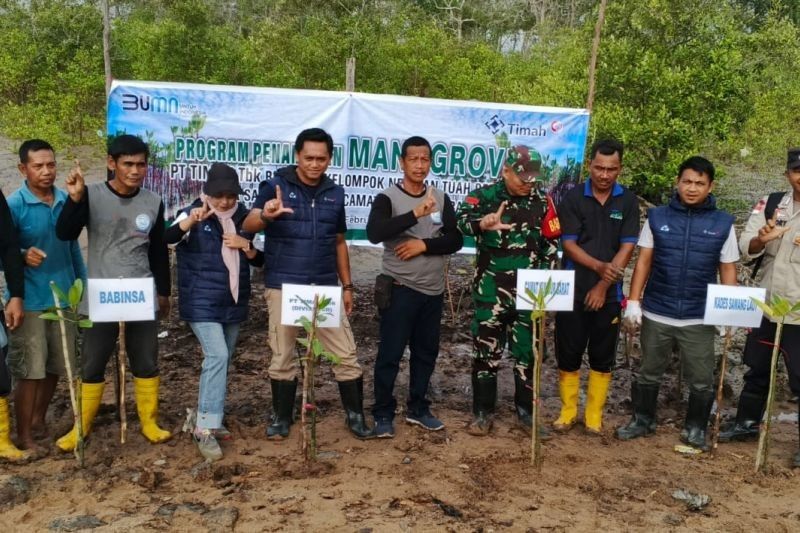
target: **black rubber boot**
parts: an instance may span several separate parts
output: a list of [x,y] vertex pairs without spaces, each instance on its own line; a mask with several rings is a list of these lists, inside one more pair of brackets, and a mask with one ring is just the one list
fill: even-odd
[[680,441],[693,447],[704,451],[708,451],[709,447],[706,440],[708,421],[714,400],[714,391],[698,392],[693,391],[690,393],[684,427],[680,435]]
[[266,434],[268,438],[282,439],[288,437],[290,427],[294,421],[294,407],[297,385],[297,379],[291,381],[275,380],[270,380],[272,394],[273,412],[270,423],[267,428]]
[[617,438],[621,440],[629,440],[652,434],[655,430],[656,426],[656,417],[655,417],[659,387],[658,385],[641,385],[634,381],[632,384],[632,390],[633,416],[629,423],[625,426],[618,428],[615,433]]
[[346,416],[345,421],[347,426],[353,435],[360,439],[374,438],[372,428],[368,427],[365,418],[363,410],[363,378],[361,377],[352,380],[338,382],[339,389]]
[[497,395],[497,378],[496,374],[489,374],[478,377],[477,373],[473,372],[472,377],[473,401],[473,419],[467,428],[467,432],[472,435],[479,436],[485,436],[489,434],[492,426],[492,421],[495,410]]
[[758,439],[759,433],[759,427],[763,418],[766,402],[766,396],[745,391],[743,391],[739,399],[735,421],[727,424],[720,431],[718,442],[745,441],[753,441]]
[[[514,371],[515,389],[515,393],[514,398],[515,408],[519,423],[525,431],[530,435],[533,425],[532,406],[533,400],[532,379],[525,379],[520,376],[518,372]],[[541,440],[549,440],[551,436],[549,432],[543,425],[539,427],[539,436]]]

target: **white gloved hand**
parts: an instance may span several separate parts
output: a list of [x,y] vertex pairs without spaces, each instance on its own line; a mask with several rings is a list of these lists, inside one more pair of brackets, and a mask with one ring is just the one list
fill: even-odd
[[637,327],[641,326],[642,320],[642,312],[640,302],[636,300],[628,300],[623,317],[623,326],[629,331],[634,331]]

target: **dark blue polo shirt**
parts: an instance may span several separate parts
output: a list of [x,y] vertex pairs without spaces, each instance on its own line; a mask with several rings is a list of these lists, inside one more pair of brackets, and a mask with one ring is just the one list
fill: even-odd
[[[610,262],[619,250],[621,243],[637,243],[639,230],[639,212],[638,197],[628,189],[615,182],[611,194],[603,206],[592,195],[591,182],[587,179],[582,187],[577,185],[565,195],[557,209],[562,231],[562,241],[573,240],[589,255],[603,262]],[[580,309],[587,293],[596,285],[600,278],[594,271],[574,262],[564,254],[563,269],[575,270],[575,295],[576,309]],[[610,286],[605,302],[618,302],[622,300],[622,282]]]

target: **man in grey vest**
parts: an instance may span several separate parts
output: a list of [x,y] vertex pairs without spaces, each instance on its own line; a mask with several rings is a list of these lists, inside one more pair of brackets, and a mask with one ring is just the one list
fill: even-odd
[[403,180],[377,195],[372,205],[367,225],[367,236],[373,244],[383,243],[382,275],[378,279],[378,286],[383,279],[389,301],[380,306],[380,341],[374,372],[374,398],[373,415],[375,419],[374,436],[381,438],[394,438],[394,418],[396,403],[393,392],[400,361],[408,344],[410,349],[409,393],[407,401],[406,421],[432,431],[444,429],[444,424],[431,414],[426,394],[438,355],[441,317],[443,306],[445,256],[458,251],[464,240],[457,228],[454,207],[448,195],[424,183],[431,169],[431,145],[425,138],[414,136],[404,141],[401,151],[400,164],[404,173]]
[[[138,137],[126,134],[117,137],[109,144],[107,166],[112,176],[110,181],[86,185],[80,167],[74,167],[65,181],[69,196],[56,223],[56,236],[63,240],[76,240],[85,226],[88,232],[88,278],[154,278],[159,313],[162,318],[168,314],[171,285],[167,246],[164,237],[164,205],[159,195],[140,187],[147,173],[148,145]],[[126,348],[134,381],[134,390],[142,434],[152,443],[164,442],[172,435],[157,425],[159,382],[157,324],[155,320],[126,322]],[[88,435],[101,403],[104,386],[105,369],[117,342],[119,327],[117,322],[97,323],[84,331],[82,349],[82,422],[84,435]],[[55,443],[62,451],[72,451],[76,445],[78,431],[74,428]]]

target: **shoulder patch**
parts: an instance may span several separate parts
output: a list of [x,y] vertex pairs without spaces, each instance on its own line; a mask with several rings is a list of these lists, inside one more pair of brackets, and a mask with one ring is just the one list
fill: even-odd
[[479,204],[479,199],[473,196],[467,196],[464,201],[470,205],[475,206]]
[[752,214],[757,214],[763,212],[765,209],[767,201],[766,198],[761,198],[757,204],[753,207]]

